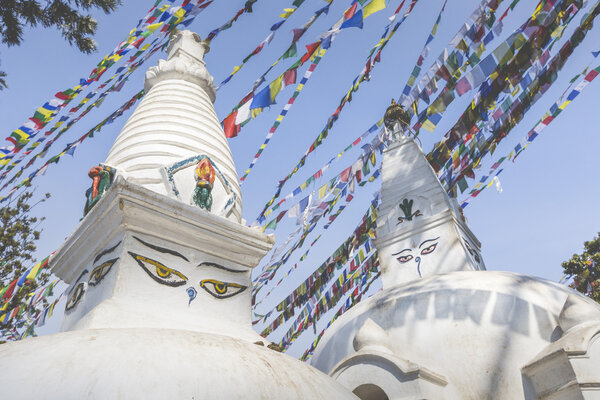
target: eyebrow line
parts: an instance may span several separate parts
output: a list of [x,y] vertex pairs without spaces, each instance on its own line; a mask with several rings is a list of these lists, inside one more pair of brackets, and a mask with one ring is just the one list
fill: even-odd
[[186,257],[174,250],[168,249],[151,244],[144,241],[135,236],[133,236],[133,238],[139,241],[139,242],[152,249],[160,252],[170,254],[181,258],[189,262],[189,261]]
[[409,248],[407,248],[401,251],[396,253],[392,253],[393,256],[398,255],[408,250],[412,250]]
[[242,271],[229,268],[223,266],[215,263],[209,262],[203,262],[196,267],[199,267],[206,266],[224,270],[229,272],[236,273],[242,273],[247,271]]
[[[88,269],[84,269],[78,277],[74,282],[77,283],[83,276],[89,272]],[[69,290],[68,294],[69,294],[74,290],[77,285],[75,285]]]
[[108,249],[106,249],[100,252],[94,259],[93,263],[96,263],[101,257],[114,251],[121,243],[121,241],[119,241],[116,245]]
[[421,247],[421,246],[427,242],[435,241],[439,239],[441,237],[436,237],[438,238],[430,239],[426,240],[422,242],[419,246],[420,249]]

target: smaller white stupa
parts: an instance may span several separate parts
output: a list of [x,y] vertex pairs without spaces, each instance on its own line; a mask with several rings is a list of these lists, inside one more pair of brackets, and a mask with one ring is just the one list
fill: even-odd
[[2,398],[17,399],[343,399],[355,398],[352,393],[321,372],[282,353],[251,329],[251,271],[272,246],[275,238],[241,224],[241,199],[236,171],[227,142],[213,108],[215,87],[202,59],[207,47],[196,34],[187,31],[176,34],[167,59],[149,70],[146,76],[147,94],[120,133],[105,163],[89,171],[94,183],[87,194],[86,216],[50,262],[53,272],[70,285],[61,333],[0,345],[0,383]]
[[383,287],[381,292],[357,305],[343,315],[326,331],[311,361],[312,365],[333,377],[362,399],[458,399],[462,400],[573,399],[600,399],[600,305],[567,287],[539,278],[512,273],[486,271],[480,252],[480,244],[469,228],[455,200],[449,198],[418,145],[413,140],[402,135],[397,126],[395,133],[399,136],[384,152],[382,175],[382,203],[378,214],[376,247],[379,253]]

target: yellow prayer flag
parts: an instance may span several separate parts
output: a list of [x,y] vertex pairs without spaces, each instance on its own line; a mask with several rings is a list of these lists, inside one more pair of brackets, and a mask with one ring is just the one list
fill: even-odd
[[363,19],[365,19],[370,15],[375,13],[385,8],[386,7],[385,0],[372,0],[370,3],[363,7]]
[[431,132],[433,132],[435,129],[436,127],[429,119],[425,121],[422,126],[423,128]]
[[566,101],[562,103],[559,107],[559,109],[563,110],[571,101],[570,100],[566,100]]
[[27,276],[26,275],[26,280],[28,280],[33,281],[37,275],[38,272],[42,263],[40,262],[38,262],[31,270]]
[[326,184],[319,188],[318,192],[319,200],[323,198],[325,195],[327,191],[327,188],[328,184]]
[[251,115],[253,119],[257,116],[262,112],[262,108],[258,107],[260,108],[251,109]]
[[164,22],[160,22],[158,23],[152,24],[147,27],[147,30],[151,32],[152,33],[158,29],[163,23]]
[[273,81],[270,85],[270,89],[271,103],[274,103],[277,95],[282,88],[283,82],[283,75],[281,75]]
[[279,16],[282,18],[287,18],[296,11],[296,8],[285,8],[284,11],[284,13]]

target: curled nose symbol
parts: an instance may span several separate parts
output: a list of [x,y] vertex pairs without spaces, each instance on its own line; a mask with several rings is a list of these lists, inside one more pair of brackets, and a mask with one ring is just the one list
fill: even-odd
[[420,257],[416,257],[415,260],[415,262],[419,263],[421,261]]

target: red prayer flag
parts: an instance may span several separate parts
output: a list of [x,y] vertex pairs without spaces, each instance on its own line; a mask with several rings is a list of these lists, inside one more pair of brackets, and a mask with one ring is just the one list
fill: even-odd
[[225,135],[227,138],[231,138],[237,136],[241,129],[241,127],[240,126],[235,124],[235,123],[237,116],[238,111],[236,110],[223,120],[223,127]]
[[357,3],[355,2],[352,6],[345,11],[344,15],[344,19],[347,20],[351,18],[353,18],[352,17],[356,11],[357,7]]
[[284,76],[284,82],[286,86],[291,84],[295,84],[296,83],[297,73],[297,68],[294,69],[285,71]]
[[307,52],[302,56],[301,61],[303,63],[304,63],[309,59],[319,46],[321,43],[322,42],[318,41],[313,43],[312,44],[306,45]]

